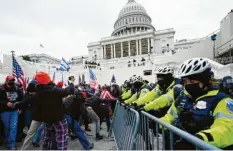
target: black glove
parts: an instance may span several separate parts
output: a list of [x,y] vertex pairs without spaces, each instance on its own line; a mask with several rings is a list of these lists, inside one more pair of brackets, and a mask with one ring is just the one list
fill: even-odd
[[198,134],[195,135],[195,136],[200,139],[203,140],[204,140],[202,136]]
[[140,112],[141,111],[145,111],[146,112],[144,108],[144,105],[143,107],[139,107],[137,110]]
[[192,114],[190,111],[184,111],[180,113],[180,121],[191,121],[193,119]]
[[132,103],[132,106],[137,107],[137,103],[133,102],[135,103]]
[[122,97],[120,97],[118,98],[119,102],[123,102]]

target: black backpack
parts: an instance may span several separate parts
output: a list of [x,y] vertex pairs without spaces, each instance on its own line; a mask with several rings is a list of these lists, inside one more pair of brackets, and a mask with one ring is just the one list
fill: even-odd
[[66,114],[68,114],[74,117],[76,117],[80,116],[80,114],[82,111],[83,105],[85,101],[85,99],[82,94],[81,91],[77,90],[76,90],[74,94],[68,97],[63,99],[63,103],[65,110]]

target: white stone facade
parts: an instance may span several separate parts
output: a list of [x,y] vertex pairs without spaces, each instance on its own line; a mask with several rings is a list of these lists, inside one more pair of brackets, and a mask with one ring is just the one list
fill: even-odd
[[80,65],[85,64],[83,63],[87,60],[89,60],[89,56],[87,55],[82,55],[84,56],[79,56],[73,57],[69,60],[69,64],[75,66],[76,65]]
[[60,64],[61,60],[58,59],[54,57],[50,56],[46,54],[30,54],[28,55],[32,61],[33,62],[37,63],[50,64]]

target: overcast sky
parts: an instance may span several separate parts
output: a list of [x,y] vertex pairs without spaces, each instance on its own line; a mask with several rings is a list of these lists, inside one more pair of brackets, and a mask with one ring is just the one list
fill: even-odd
[[[69,59],[73,56],[83,55],[88,54],[87,47],[88,42],[92,42],[99,41],[101,37],[106,37],[110,36],[113,30],[113,25],[122,7],[126,4],[128,0],[0,0],[0,56],[4,53],[10,53],[11,50],[15,50],[17,55],[36,53],[46,53],[60,59],[62,57]],[[135,0],[139,3],[143,5],[152,19],[152,23],[157,30],[169,28],[173,28],[176,30],[175,39],[182,39],[201,38],[214,31],[220,27],[220,22],[233,7],[233,0]],[[45,47],[43,48],[38,47],[41,43]]]

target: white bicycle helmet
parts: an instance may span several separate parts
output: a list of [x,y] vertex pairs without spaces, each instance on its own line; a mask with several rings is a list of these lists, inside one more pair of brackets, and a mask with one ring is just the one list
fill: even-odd
[[190,59],[186,61],[181,65],[180,72],[180,76],[181,78],[184,77],[197,74],[201,73],[210,68],[210,64],[206,58],[193,58],[191,59]]
[[130,84],[132,84],[136,82],[137,78],[136,74],[135,76],[134,74],[130,79]]
[[140,76],[138,76],[136,82],[139,82],[143,83],[143,78]]
[[174,73],[174,69],[171,67],[162,67],[158,69],[156,73],[157,74],[173,74]]
[[130,83],[132,84],[136,82],[143,82],[143,80],[141,76],[139,76],[133,75],[130,79]]

